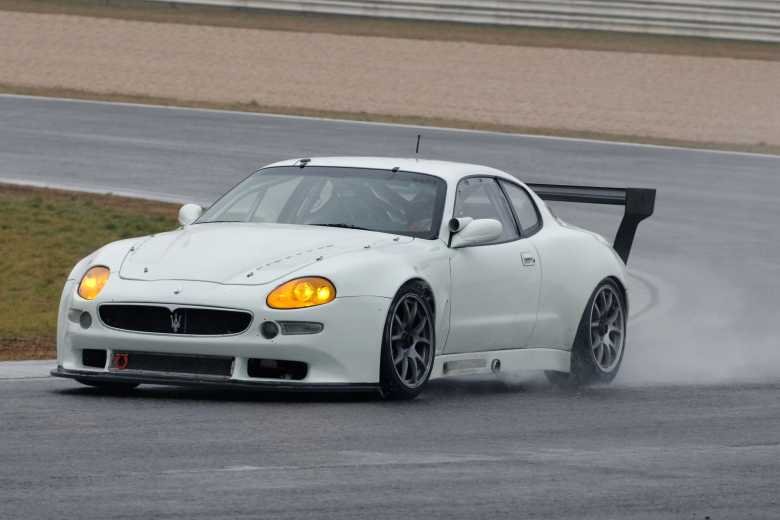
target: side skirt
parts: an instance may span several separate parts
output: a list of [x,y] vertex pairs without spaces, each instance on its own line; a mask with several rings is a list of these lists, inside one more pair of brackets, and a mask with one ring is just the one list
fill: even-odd
[[449,376],[453,376],[525,371],[542,371],[546,370],[564,372],[569,373],[571,352],[567,350],[544,348],[529,348],[525,349],[500,350],[458,354],[445,354],[436,356],[430,379]]

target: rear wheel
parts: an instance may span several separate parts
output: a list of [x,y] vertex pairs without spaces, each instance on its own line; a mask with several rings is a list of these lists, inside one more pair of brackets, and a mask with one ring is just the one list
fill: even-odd
[[435,349],[435,341],[433,313],[423,286],[419,283],[411,283],[402,287],[390,306],[384,329],[380,366],[380,386],[383,397],[390,399],[410,399],[416,397],[422,390],[430,375],[433,365]]
[[78,382],[84,385],[102,389],[107,391],[120,393],[130,391],[140,385],[134,383],[113,382],[99,381],[93,381],[85,379],[77,379]]
[[558,372],[547,372],[548,379],[554,383],[567,386],[575,386],[611,382],[616,376],[621,364],[625,348],[627,318],[625,297],[621,288],[610,278],[600,283],[592,295],[583,314],[573,346],[571,360],[571,372],[567,374]]

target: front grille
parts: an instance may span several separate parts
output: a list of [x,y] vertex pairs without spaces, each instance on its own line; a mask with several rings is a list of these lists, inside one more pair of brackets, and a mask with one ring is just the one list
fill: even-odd
[[129,370],[215,376],[227,377],[231,376],[234,357],[167,354],[143,352],[123,352],[115,351],[112,357],[110,368],[117,371],[124,371]]
[[170,309],[164,306],[119,304],[106,304],[99,307],[100,318],[105,325],[118,329],[139,332],[185,335],[227,335],[241,333],[248,328],[252,320],[252,316],[249,312],[240,311],[185,307]]

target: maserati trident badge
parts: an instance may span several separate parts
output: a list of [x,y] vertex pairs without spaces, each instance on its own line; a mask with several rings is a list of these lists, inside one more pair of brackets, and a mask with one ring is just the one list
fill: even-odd
[[181,327],[182,323],[182,315],[179,313],[174,311],[171,315],[171,328],[173,333],[178,333]]

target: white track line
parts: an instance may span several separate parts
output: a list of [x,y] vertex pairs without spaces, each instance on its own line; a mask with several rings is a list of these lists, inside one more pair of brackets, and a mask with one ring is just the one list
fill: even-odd
[[50,377],[49,371],[56,368],[56,360],[42,360],[40,361],[20,361],[0,362],[0,382],[6,380],[16,380],[39,379]]
[[[0,184],[4,184],[42,188],[54,189],[79,193],[87,193],[103,195],[113,195],[122,197],[146,200],[150,200],[178,204],[182,204],[194,201],[186,201],[176,196],[155,192],[124,190],[74,187],[72,185],[11,178],[5,178],[0,175]],[[207,206],[208,204],[201,201],[201,205]]]
[[319,117],[276,114],[257,112],[246,112],[231,110],[202,108],[168,105],[156,105],[144,103],[118,102],[65,98],[57,97],[10,94],[0,94],[0,98],[12,98],[75,103],[122,106],[209,113],[232,114],[250,117],[262,117],[284,119],[291,119],[375,126],[396,127],[423,130],[431,130],[451,132],[493,135],[526,139],[574,142],[612,146],[631,147],[699,153],[770,158],[780,160],[780,155],[698,148],[687,148],[678,146],[660,145],[557,136],[514,133],[483,130],[477,130],[408,124],[404,124]]

